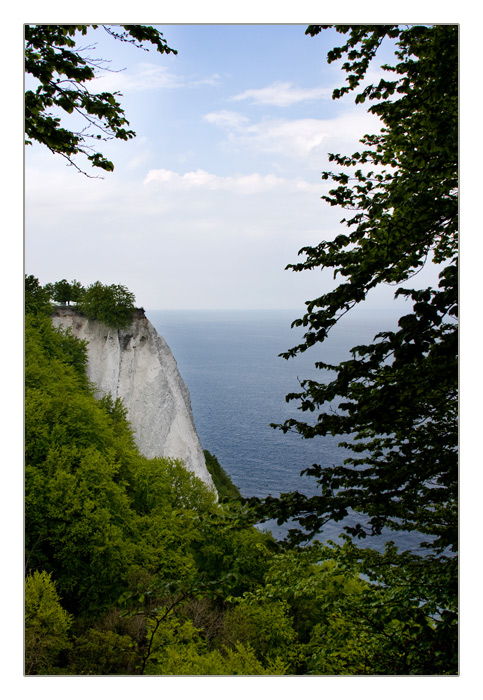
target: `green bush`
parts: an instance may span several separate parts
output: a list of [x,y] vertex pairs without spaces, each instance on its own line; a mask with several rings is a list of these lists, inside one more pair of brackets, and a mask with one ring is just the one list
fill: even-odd
[[50,315],[52,308],[50,301],[50,295],[39,283],[38,279],[31,275],[25,277],[25,314],[44,315]]
[[138,662],[134,641],[129,635],[121,635],[115,632],[107,630],[90,629],[84,634],[74,638],[69,655],[69,674],[82,675],[116,675],[129,673],[135,670]]
[[49,674],[56,666],[59,654],[69,646],[68,631],[72,623],[72,617],[62,608],[55,584],[49,573],[42,571],[27,575],[25,586],[25,673],[30,674]]
[[130,324],[134,308],[135,296],[125,286],[112,284],[113,285],[104,285],[98,281],[88,287],[81,297],[77,306],[78,310],[90,318],[98,320],[113,328],[123,328]]
[[44,290],[48,293],[51,299],[58,304],[69,305],[71,301],[75,303],[79,302],[85,292],[85,290],[81,283],[75,280],[69,283],[66,279],[61,279],[63,280],[54,283],[50,283],[44,286]]

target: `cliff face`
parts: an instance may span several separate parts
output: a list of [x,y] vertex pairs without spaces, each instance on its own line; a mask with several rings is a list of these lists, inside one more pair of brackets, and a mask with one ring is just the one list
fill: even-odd
[[97,388],[97,397],[111,394],[113,399],[121,398],[127,410],[127,417],[133,429],[136,443],[141,453],[147,457],[170,457],[182,459],[186,468],[214,489],[212,479],[207,469],[202,448],[193,421],[189,392],[180,375],[173,355],[165,340],[160,336],[141,310],[135,312],[131,325],[121,330],[111,329],[99,321],[91,320],[67,307],[60,307],[54,310],[53,323],[58,327],[70,328],[75,337],[88,341],[88,376]]

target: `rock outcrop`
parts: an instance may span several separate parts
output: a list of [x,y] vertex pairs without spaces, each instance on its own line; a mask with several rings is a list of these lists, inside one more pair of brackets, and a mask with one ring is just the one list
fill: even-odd
[[140,452],[147,457],[171,457],[183,460],[186,469],[192,472],[214,490],[214,485],[207,469],[202,448],[194,425],[189,392],[181,377],[174,357],[169,347],[146,317],[143,310],[136,310],[131,324],[122,330],[113,329],[96,320],[91,320],[68,307],[57,307],[54,311],[53,322],[56,327],[70,328],[74,336],[88,342],[88,376],[97,388],[97,397],[110,394],[114,400],[118,398],[122,399]]

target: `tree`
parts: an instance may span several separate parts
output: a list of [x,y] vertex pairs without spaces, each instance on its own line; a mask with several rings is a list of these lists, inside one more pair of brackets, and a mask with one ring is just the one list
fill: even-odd
[[50,293],[46,288],[41,286],[38,279],[32,275],[25,275],[24,305],[26,314],[41,315],[49,315],[52,311],[52,307],[50,303]]
[[[331,155],[330,159],[347,170],[322,174],[337,184],[323,200],[352,212],[351,218],[342,220],[349,232],[300,251],[306,260],[290,267],[298,271],[317,268],[331,268],[344,279],[332,290],[307,303],[307,313],[293,325],[307,327],[302,343],[283,355],[288,358],[324,340],[341,316],[363,301],[371,290],[382,284],[400,284],[416,274],[424,264],[437,264],[441,269],[438,288],[414,289],[398,288],[395,294],[412,300],[413,310],[400,318],[398,331],[378,333],[372,344],[351,349],[352,358],[335,366],[318,361],[316,367],[334,372],[335,378],[327,384],[307,380],[301,382],[301,392],[289,395],[286,400],[299,400],[301,411],[317,413],[314,422],[291,419],[279,427],[284,431],[295,430],[307,439],[328,434],[345,436],[342,445],[355,453],[341,465],[314,465],[304,471],[317,477],[322,493],[310,499],[295,493],[267,503],[267,510],[284,520],[293,515],[307,530],[307,538],[318,532],[329,519],[342,520],[351,510],[356,521],[344,530],[357,537],[380,534],[383,529],[416,530],[428,536],[427,546],[438,552],[457,547],[457,291],[458,30],[456,26],[422,26],[368,25],[335,27],[339,33],[350,35],[345,45],[328,52],[329,63],[346,55],[343,68],[348,74],[348,85],[333,93],[336,99],[358,87],[381,41],[387,37],[396,41],[397,65],[383,67],[394,77],[366,87],[356,96],[356,102],[375,101],[368,110],[381,118],[382,132],[360,139],[367,148],[351,156]],[[314,36],[325,27],[311,25],[306,32]]]
[[135,295],[122,285],[104,285],[98,281],[88,287],[82,295],[78,304],[79,311],[91,318],[96,319],[111,327],[120,328],[127,326],[131,321],[134,308]]
[[57,303],[70,305],[70,301],[79,302],[85,290],[79,281],[75,280],[69,283],[65,278],[63,280],[53,283],[46,284],[44,288],[50,296],[51,299]]
[[[76,35],[86,36],[88,29],[96,30],[101,26],[113,38],[143,49],[146,42],[153,44],[159,53],[178,53],[168,46],[161,33],[151,26],[135,25],[121,25],[115,28],[107,25],[25,25],[25,71],[40,83],[35,90],[27,89],[25,96],[25,121],[26,145],[36,141],[46,146],[54,153],[60,154],[79,171],[83,172],[72,158],[78,154],[84,154],[92,166],[111,172],[115,165],[89,144],[116,138],[127,141],[135,136],[135,132],[127,128],[129,123],[117,98],[121,93],[93,93],[87,87],[95,76],[97,68],[106,68],[107,61],[80,55],[93,46],[81,48],[76,46]],[[62,126],[59,114],[79,115],[86,124],[85,128],[75,131]]]
[[[291,641],[283,658],[291,661],[290,673],[315,675],[395,675],[448,674],[457,673],[457,646],[452,615],[443,620],[438,617],[437,609],[443,598],[435,606],[435,596],[428,586],[428,570],[424,559],[416,560],[406,553],[397,555],[406,565],[394,566],[395,548],[389,545],[383,554],[347,543],[342,546],[331,543],[326,547],[315,541],[310,546],[277,552],[269,561],[262,586],[244,593],[235,614],[241,609],[262,603],[271,606],[283,603],[292,621],[297,637]],[[263,641],[263,627],[258,624],[260,641],[249,641],[255,647]],[[446,588],[446,581],[438,580],[439,589]],[[248,628],[251,614],[243,625]]]
[[25,586],[25,670],[27,674],[48,673],[55,667],[59,653],[68,647],[68,631],[74,618],[62,608],[55,584],[50,575],[44,571],[37,571],[27,576]]

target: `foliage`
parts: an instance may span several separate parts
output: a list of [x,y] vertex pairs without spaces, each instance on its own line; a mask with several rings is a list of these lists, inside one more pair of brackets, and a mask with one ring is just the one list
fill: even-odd
[[54,302],[59,304],[70,305],[71,300],[73,303],[79,302],[85,290],[81,283],[75,280],[69,283],[65,278],[63,280],[45,285],[44,288]]
[[456,560],[438,556],[428,560],[398,554],[390,547],[384,555],[351,547],[324,547],[314,544],[302,549],[281,547],[271,536],[252,527],[257,515],[244,501],[216,502],[213,492],[176,460],[146,459],[137,452],[123,403],[108,396],[97,401],[72,348],[77,343],[80,356],[86,347],[73,337],[65,337],[44,314],[26,315],[26,386],[25,535],[27,576],[26,591],[26,669],[28,674],[101,675],[144,675],[427,674],[456,672],[455,646],[456,614]]
[[[210,620],[222,618],[225,593],[242,593],[257,569],[256,581],[262,581],[268,550],[258,548],[267,539],[234,512],[221,514],[213,493],[178,461],[159,459],[147,460],[136,451],[123,404],[108,397],[96,401],[91,388],[63,353],[62,334],[53,327],[49,319],[28,315],[26,325],[26,436],[25,539],[28,570],[52,572],[68,612],[76,617],[60,657],[53,648],[48,661],[36,661],[28,671],[85,675],[160,673],[262,674],[283,672],[283,661],[264,664],[247,642],[231,641],[230,649],[212,641],[223,625]],[[49,632],[43,628],[30,646],[40,659],[38,649],[50,648]],[[194,615],[195,603],[212,600],[211,614]],[[222,540],[222,556],[217,558],[215,549]],[[113,624],[118,604],[123,612]],[[196,629],[189,613],[203,628]]]
[[53,327],[49,317],[27,313],[25,331],[25,398],[26,554],[29,568],[51,570],[71,611],[101,610],[115,602],[135,572],[156,570],[169,578],[184,577],[193,569],[193,555],[185,551],[196,535],[195,513],[212,508],[215,502],[213,493],[177,461],[160,459],[148,460],[138,454],[122,403],[107,397],[97,401],[85,374],[86,347],[84,343]]
[[239,490],[219,463],[218,459],[207,450],[204,450],[204,454],[207,467],[219,496],[222,499],[240,499],[241,495]]
[[40,284],[37,278],[32,275],[25,275],[25,314],[44,315],[50,315],[52,308],[49,300],[51,295]]
[[65,279],[41,287],[37,279],[32,276],[25,277],[26,313],[42,313],[49,316],[52,311],[51,300],[58,304],[67,305],[73,302],[77,310],[90,318],[98,320],[113,328],[124,328],[131,322],[134,309],[135,296],[126,286],[115,284],[105,285],[98,281],[85,288],[79,281],[75,280],[69,282]]
[[[381,560],[371,567],[371,572],[374,577],[370,585],[363,581],[357,594],[340,596],[331,607],[326,626],[315,626],[306,650],[309,654],[306,672],[319,674],[382,675],[454,675],[458,674],[456,613],[445,611],[445,620],[438,614],[430,614],[431,607],[425,596],[435,582],[427,576],[427,564],[414,561],[413,579],[408,577],[409,568],[405,562],[398,562],[393,553],[389,556],[381,555]],[[361,568],[363,573],[368,562],[363,562]],[[415,578],[416,573],[423,574],[419,580]],[[419,597],[415,592],[419,587]]]
[[[426,535],[425,546],[437,552],[457,549],[457,292],[458,28],[454,25],[428,26],[346,25],[335,28],[348,36],[346,44],[329,52],[329,62],[345,56],[348,85],[333,93],[336,99],[358,87],[381,41],[386,37],[396,41],[396,65],[383,67],[394,77],[361,89],[355,102],[373,101],[368,110],[381,118],[381,133],[360,139],[365,149],[351,156],[331,155],[330,159],[345,170],[336,174],[325,172],[322,178],[334,180],[335,186],[323,200],[352,212],[350,218],[342,220],[349,232],[300,251],[306,260],[290,267],[296,271],[330,267],[342,281],[332,290],[307,303],[307,313],[293,325],[307,327],[302,343],[283,355],[289,358],[324,340],[330,330],[345,313],[364,300],[371,290],[382,284],[400,284],[416,274],[423,265],[434,265],[439,272],[438,288],[417,289],[397,288],[396,296],[404,296],[413,304],[412,312],[400,317],[398,331],[379,333],[369,345],[352,348],[352,358],[337,365],[316,362],[318,368],[332,371],[334,378],[331,382],[301,381],[301,391],[287,396],[287,400],[298,400],[301,411],[315,414],[313,421],[292,418],[278,428],[296,431],[306,438],[340,434],[343,446],[354,453],[342,465],[316,464],[304,470],[318,479],[321,493],[311,499],[296,493],[268,500],[261,512],[282,522],[293,516],[307,531],[296,538],[313,537],[329,519],[340,521],[351,511],[355,521],[343,528],[354,537],[380,534],[384,529],[417,531]],[[317,35],[324,27],[310,26],[306,32]]]
[[87,361],[87,343],[74,337],[69,330],[53,329],[49,312],[48,316],[44,314],[27,314],[25,318],[25,350],[30,362],[26,365],[25,376],[26,387],[33,388],[38,388],[41,383],[45,381],[55,380],[55,374],[64,375],[67,383],[73,382],[75,386],[87,386],[88,382],[85,373]]
[[199,574],[205,580],[211,580],[217,582],[213,589],[213,594],[223,599],[241,594],[262,582],[269,560],[278,547],[272,536],[253,527],[257,515],[236,501],[222,504],[215,511],[202,513],[197,522],[197,530],[199,534],[199,540],[194,548],[194,552]]
[[237,640],[243,643],[252,645],[259,658],[263,659],[265,663],[276,662],[283,659],[287,667],[291,661],[297,637],[289,613],[289,606],[285,601],[277,600],[268,600],[258,601],[251,598],[247,598],[231,609],[227,614],[225,619],[224,636],[234,644]]
[[56,665],[59,654],[67,648],[69,643],[68,632],[72,622],[72,616],[62,608],[55,584],[50,575],[44,571],[35,571],[26,577],[25,588],[25,670],[27,674],[45,674],[51,672]]
[[130,324],[134,308],[135,295],[124,286],[113,284],[109,285],[105,285],[98,281],[89,286],[82,295],[77,306],[78,310],[90,318],[98,320],[113,328],[123,328]]
[[178,624],[175,630],[169,630],[169,637],[166,632],[147,669],[149,673],[160,675],[231,675],[284,675],[288,666],[279,658],[274,661],[270,660],[266,663],[262,662],[251,647],[238,641],[231,647],[226,646],[221,651],[217,649],[208,650],[189,622],[182,625]]
[[197,476],[185,469],[179,460],[169,460],[157,458],[147,460],[141,460],[137,466],[131,485],[133,492],[133,504],[139,514],[150,514],[161,506],[180,510],[184,508],[200,511],[209,511],[213,508],[215,501],[215,496]]
[[[176,460],[147,459],[138,454],[122,403],[107,396],[97,401],[71,346],[78,344],[79,355],[85,353],[85,345],[54,328],[48,316],[26,315],[26,372],[25,537],[27,569],[52,572],[69,614],[75,614],[75,624],[63,657],[49,672],[85,674],[138,673],[152,656],[146,655],[150,626],[170,591],[182,590],[181,599],[224,596],[223,587],[233,593],[233,585],[219,581],[240,581],[245,559],[251,572],[250,549],[254,551],[260,569],[265,557],[255,546],[266,538],[255,530],[233,533],[235,515],[224,515],[216,526],[212,520],[218,508],[213,492]],[[213,668],[228,673],[225,659],[231,659],[231,668],[242,668],[246,656],[259,673],[264,669],[249,650],[214,653],[213,660],[198,661],[198,668]],[[103,622],[121,600],[128,625],[111,628]],[[222,536],[224,555],[212,571],[204,554],[213,550]],[[154,649],[161,644],[171,622],[167,618],[153,637]],[[30,670],[37,673],[39,661]],[[138,627],[133,623],[138,619],[144,622]]]
[[73,638],[68,668],[69,674],[76,675],[123,675],[127,672],[135,670],[137,662],[134,639],[126,634],[122,635],[110,630],[101,630],[94,628],[90,628],[83,634]]
[[53,327],[45,294],[35,278],[26,278],[25,361],[25,525],[26,567],[26,670],[27,674],[104,675],[334,675],[457,674],[457,558],[444,555],[413,556],[389,546],[383,554],[351,545],[290,547],[253,527],[259,515],[244,498],[216,501],[214,493],[177,460],[143,458],[136,448],[123,403],[108,396],[97,400],[85,374],[86,344]]
[[322,546],[316,542],[302,550],[293,549],[278,553],[272,559],[262,587],[242,596],[248,604],[284,602],[288,606],[297,638],[286,658],[292,660],[292,668],[295,673],[326,675],[384,675],[457,674],[457,569],[455,559],[450,559],[446,571],[451,580],[441,580],[430,572],[433,565],[437,575],[441,571],[434,558],[428,562],[407,553],[398,554],[394,546],[388,544],[383,555],[370,549],[360,549],[351,544]]
[[[72,612],[103,609],[113,604],[124,590],[134,567],[160,567],[173,577],[189,570],[192,557],[183,555],[183,548],[193,535],[188,504],[213,504],[214,496],[178,464],[165,460],[146,460],[137,453],[122,405],[110,399],[96,400],[84,374],[75,365],[71,353],[64,352],[65,338],[47,318],[39,320],[35,316],[26,318],[25,460],[26,552],[29,568],[53,571],[61,593]],[[140,498],[139,487],[148,477],[148,464],[155,498],[150,504]],[[68,345],[80,342],[70,336]],[[84,352],[84,345],[79,343],[80,352]],[[185,504],[186,511],[179,513]]]
[[[107,25],[25,25],[25,71],[39,83],[36,89],[27,90],[25,96],[25,121],[26,143],[31,145],[34,140],[46,146],[54,153],[60,154],[79,171],[83,172],[73,159],[77,154],[84,154],[92,166],[107,171],[115,169],[113,163],[95,149],[100,141],[114,139],[129,140],[135,136],[135,132],[127,128],[129,123],[117,98],[121,93],[93,93],[89,88],[98,68],[106,68],[106,61],[86,56],[82,53],[94,47],[79,47],[76,43],[77,37],[86,35],[88,30],[96,30],[101,26],[113,38],[144,49],[144,43],[153,44],[158,53],[178,53],[168,46],[161,33],[153,27],[140,25],[123,25],[114,27]],[[85,128],[75,131],[64,126],[59,115],[79,115],[85,124]]]

